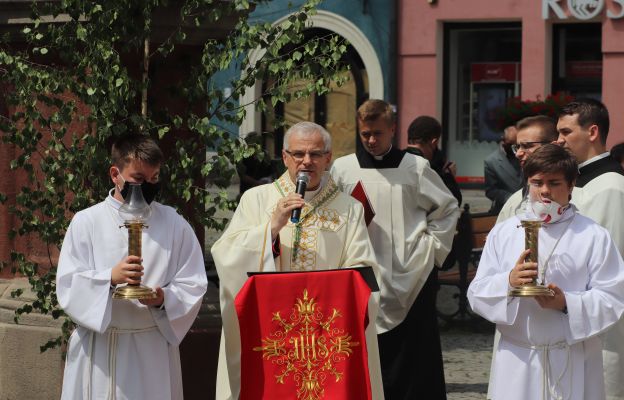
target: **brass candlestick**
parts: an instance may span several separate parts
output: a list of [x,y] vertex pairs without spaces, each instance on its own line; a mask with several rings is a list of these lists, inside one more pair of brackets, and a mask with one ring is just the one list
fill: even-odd
[[[129,191],[124,200],[124,204],[119,208],[119,213],[124,220],[124,224],[120,228],[125,226],[128,230],[128,254],[142,258],[142,229],[147,227],[144,222],[151,214],[151,209],[143,197],[141,190],[140,184],[130,184]],[[139,284],[129,284],[115,288],[113,295],[113,299],[152,299],[157,297],[155,292],[149,287]]]
[[[525,249],[530,249],[531,251],[525,259],[525,262],[538,262],[538,234],[542,224],[542,221],[538,220],[522,220],[521,224],[525,231]],[[512,288],[509,292],[509,296],[516,297],[551,296],[554,296],[554,292],[547,287],[537,283],[537,279],[535,276],[531,283],[524,284],[518,287]]]

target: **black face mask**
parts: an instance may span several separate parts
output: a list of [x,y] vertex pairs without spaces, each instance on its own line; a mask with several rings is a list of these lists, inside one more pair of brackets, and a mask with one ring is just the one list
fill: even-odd
[[[141,185],[141,191],[145,201],[150,205],[159,192],[161,187],[161,182],[153,183],[144,181]],[[121,196],[125,199],[129,191],[129,187],[130,183],[126,181],[121,192]]]

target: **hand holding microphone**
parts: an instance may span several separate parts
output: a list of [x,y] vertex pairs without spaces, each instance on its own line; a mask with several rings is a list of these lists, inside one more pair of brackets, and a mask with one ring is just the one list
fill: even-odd
[[[289,219],[293,217],[294,211],[298,209],[296,215],[298,219],[300,216],[301,210],[305,203],[303,197],[309,178],[308,173],[299,173],[297,179],[296,192],[288,195],[280,199],[277,203],[271,219],[271,232],[272,240],[275,240],[280,231],[287,223]],[[299,183],[299,177],[304,174],[306,178],[301,178],[301,183]]]
[[[305,194],[306,189],[309,182],[309,176],[307,172],[302,172],[298,173],[296,180],[296,188],[295,193],[299,194],[302,198]],[[301,209],[303,205],[299,207],[294,209],[293,208],[290,220],[294,223],[298,223],[300,219],[301,213]]]

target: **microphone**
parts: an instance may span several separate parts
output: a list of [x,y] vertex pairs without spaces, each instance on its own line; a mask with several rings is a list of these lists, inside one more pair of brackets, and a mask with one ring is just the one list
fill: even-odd
[[[303,196],[304,196],[306,189],[307,185],[309,182],[309,176],[307,172],[301,171],[303,172],[299,172],[296,178],[296,190],[295,192]],[[301,212],[301,208],[297,208],[292,210],[290,222],[294,223],[298,223],[300,219]]]

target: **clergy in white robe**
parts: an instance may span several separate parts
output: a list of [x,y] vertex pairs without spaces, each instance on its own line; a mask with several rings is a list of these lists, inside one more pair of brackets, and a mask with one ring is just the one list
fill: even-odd
[[[216,400],[238,400],[241,385],[246,384],[240,380],[240,342],[239,325],[233,301],[247,278],[247,272],[266,271],[308,271],[348,267],[373,266],[377,275],[378,266],[365,226],[363,209],[360,203],[339,191],[329,174],[323,173],[331,158],[329,134],[320,126],[309,122],[302,122],[292,126],[285,136],[283,156],[288,170],[275,183],[253,187],[244,193],[228,227],[211,249],[220,281],[220,298],[223,327],[218,369]],[[274,239],[271,234],[275,224],[274,217],[282,206],[290,216],[289,206],[296,199],[294,179],[297,172],[302,170],[310,174],[309,189],[301,202],[302,207],[300,223],[294,224],[289,221],[280,227],[278,235]],[[373,399],[383,399],[375,325],[369,322],[366,331],[369,369]],[[369,319],[374,322],[378,306],[378,294],[373,293],[369,300]]]
[[[624,255],[624,169],[607,151],[606,144],[609,131],[609,114],[605,105],[595,99],[579,98],[563,107],[559,115],[557,129],[559,133],[558,144],[572,150],[579,163],[579,177],[576,183],[577,188],[573,191],[573,203],[577,205],[581,213],[589,217],[608,230],[620,253]],[[606,395],[609,400],[624,400],[624,321],[620,321],[616,326],[604,335],[603,361],[605,372]]]
[[[563,175],[557,171],[550,174],[531,174],[532,155],[527,164],[531,196],[542,193],[543,198],[558,201],[563,207],[557,213],[560,219],[545,223],[539,231],[538,248],[538,280],[555,285],[563,303],[562,309],[545,306],[535,298],[510,297],[509,292],[515,275],[531,269],[518,258],[525,251],[524,232],[519,220],[528,217],[524,212],[513,216],[495,226],[488,236],[476,276],[469,288],[468,297],[474,311],[496,324],[501,337],[493,362],[489,394],[492,399],[597,399],[605,397],[602,369],[601,341],[599,335],[615,324],[624,312],[624,263],[607,230],[578,213],[574,205],[567,206],[569,193],[564,192],[557,198],[551,193],[561,191]],[[555,145],[546,145],[533,153],[539,157],[550,151],[566,152]],[[537,185],[546,186],[545,182],[553,183],[550,189],[536,189]],[[571,168],[576,175],[576,163]],[[573,190],[571,181],[568,191]]]
[[[60,253],[56,282],[56,291],[59,304],[77,326],[69,339],[63,383],[62,400],[97,399],[136,400],[169,399],[183,399],[182,379],[178,346],[193,323],[200,307],[207,285],[203,255],[198,241],[190,225],[172,208],[151,200],[156,193],[162,153],[154,141],[145,135],[131,134],[120,138],[113,146],[110,176],[116,187],[103,202],[75,214],[66,233]],[[142,182],[141,190],[151,209],[151,214],[145,222],[148,227],[142,230],[142,265],[127,260],[139,261],[137,255],[128,255],[128,232],[118,211],[129,184]],[[142,301],[112,299],[113,292],[119,283],[139,283],[156,290],[156,298]]]
[[[606,153],[602,158],[595,159],[581,166],[577,187],[573,190],[571,202],[577,206],[580,213],[590,218],[606,228],[620,253],[624,255],[624,177],[621,166]],[[607,400],[624,400],[624,319],[622,319],[603,335],[603,360]]]
[[[624,254],[624,176],[618,163],[606,156],[584,165],[579,170],[579,178],[573,191],[571,201],[578,209],[581,214],[590,218],[608,230],[620,254]],[[620,400],[624,398],[624,321],[620,321],[603,335],[603,358],[606,388],[608,400]],[[523,197],[521,189],[510,197],[498,216],[497,223],[501,222],[515,215],[520,211]]]
[[57,294],[60,305],[76,324],[76,328],[70,337],[63,383],[63,400],[110,398],[119,400],[182,399],[182,382],[178,346],[193,323],[198,312],[207,286],[203,257],[199,243],[190,225],[172,208],[155,202],[151,203],[152,213],[142,234],[143,284],[152,288],[161,287],[164,293],[163,307],[144,306],[136,300],[112,300],[111,269],[128,253],[128,233],[117,211],[122,203],[110,196],[105,201],[76,214],[72,220],[62,245],[57,274]]
[[358,110],[359,135],[362,145],[355,153],[336,159],[330,171],[340,189],[362,201],[369,217],[368,230],[381,270],[381,306],[376,322],[379,335],[379,346],[386,399],[412,399],[421,394],[425,384],[432,399],[442,399],[446,397],[442,358],[435,304],[437,285],[434,265],[441,266],[450,250],[459,214],[457,201],[425,158],[391,147],[395,126],[390,105],[380,100],[367,100]]
[[533,298],[514,298],[507,296],[510,288],[508,277],[518,257],[524,249],[524,234],[516,215],[495,226],[488,236],[476,276],[469,288],[468,297],[473,310],[496,324],[501,336],[493,367],[490,392],[493,399],[517,400],[534,399],[604,399],[600,334],[618,321],[624,311],[624,264],[606,230],[569,207],[563,220],[540,230],[539,237],[539,254],[545,259],[559,238],[561,238],[548,263],[546,282],[555,282],[565,293],[567,304],[567,314],[556,310],[542,309]]
[[450,249],[459,212],[456,200],[424,158],[394,149],[385,158],[394,158],[395,167],[368,167],[367,155],[361,154],[362,161],[354,154],[337,159],[330,171],[339,187],[346,193],[352,193],[359,182],[363,186],[375,214],[368,226],[368,231],[375,248],[376,256],[381,268],[381,308],[377,320],[378,331],[382,333],[391,330],[402,322],[435,265],[442,265]]

